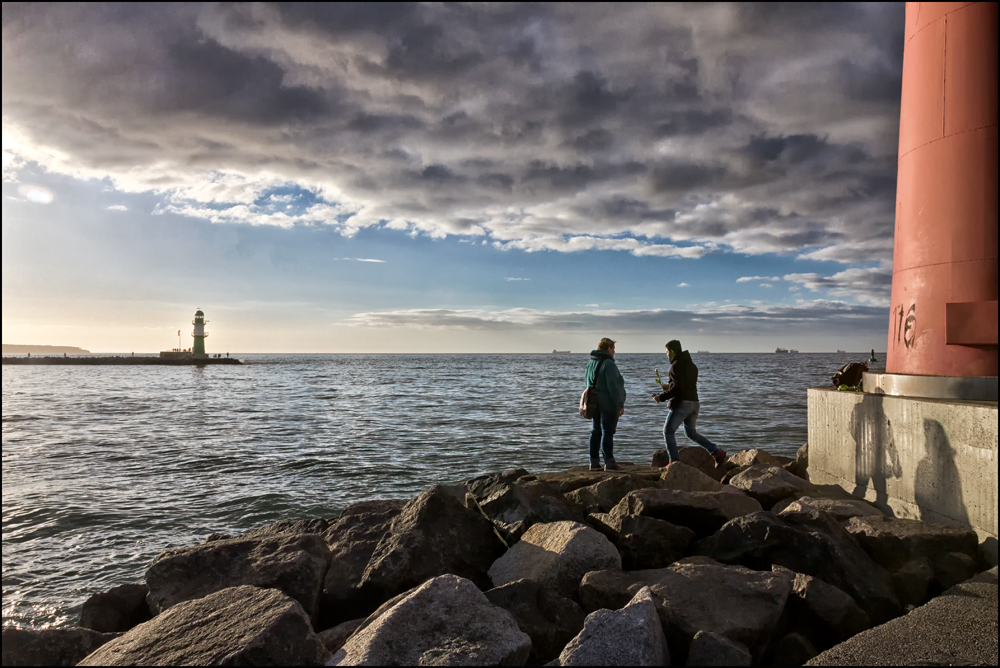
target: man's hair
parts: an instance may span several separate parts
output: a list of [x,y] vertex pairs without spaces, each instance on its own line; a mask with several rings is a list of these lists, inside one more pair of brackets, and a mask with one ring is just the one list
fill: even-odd
[[668,341],[666,344],[666,348],[675,352],[676,353],[681,353],[682,349],[681,343],[677,339]]
[[606,337],[602,338],[598,344],[598,350],[606,351],[615,346],[616,342]]

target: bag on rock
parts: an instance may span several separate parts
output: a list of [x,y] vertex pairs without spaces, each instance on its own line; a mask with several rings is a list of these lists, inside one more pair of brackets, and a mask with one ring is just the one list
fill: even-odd
[[844,385],[851,387],[855,387],[861,384],[863,377],[863,373],[868,370],[867,363],[849,363],[843,367],[832,377],[833,385],[837,387]]

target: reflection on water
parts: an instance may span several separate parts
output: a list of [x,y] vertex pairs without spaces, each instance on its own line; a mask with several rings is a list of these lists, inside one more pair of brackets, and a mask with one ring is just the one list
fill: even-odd
[[[369,498],[410,498],[434,483],[451,482],[502,469],[553,470],[586,463],[589,424],[576,415],[587,355],[248,355],[240,367],[3,367],[3,623],[21,626],[71,626],[90,593],[139,579],[154,556],[165,549],[199,543],[211,532],[237,532],[281,519],[333,516],[350,503]],[[806,387],[826,384],[841,365],[868,357],[859,353],[828,355],[693,355],[701,370],[699,431],[730,451],[760,446],[790,456],[806,439]],[[647,462],[654,449],[663,448],[661,430],[667,408],[652,402],[655,366],[665,375],[669,364],[663,355],[617,355],[630,397],[615,440],[618,461]]]

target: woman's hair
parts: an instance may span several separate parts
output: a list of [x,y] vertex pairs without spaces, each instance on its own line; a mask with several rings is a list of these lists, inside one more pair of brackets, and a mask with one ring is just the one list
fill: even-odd
[[615,346],[616,342],[606,337],[602,338],[598,344],[598,350],[606,351]]
[[670,350],[674,351],[676,353],[681,353],[682,349],[681,343],[677,340],[672,340],[667,342],[665,347]]

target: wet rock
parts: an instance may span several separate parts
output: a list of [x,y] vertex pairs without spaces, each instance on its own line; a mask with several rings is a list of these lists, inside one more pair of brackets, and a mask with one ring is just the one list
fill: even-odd
[[94,594],[84,602],[81,612],[79,626],[103,633],[124,632],[152,618],[146,599],[149,590],[147,584],[137,583],[116,586],[108,591]]
[[910,560],[923,557],[928,559],[937,572],[937,563],[951,552],[963,553],[978,561],[978,537],[972,529],[942,524],[880,516],[852,517],[846,526],[847,530],[874,560],[890,571],[895,571]]
[[75,666],[87,656],[106,643],[118,637],[119,633],[102,633],[86,628],[76,628],[35,630],[11,628],[4,628],[2,632],[2,666]]
[[767,451],[760,449],[750,449],[731,455],[730,460],[734,465],[741,466],[760,466],[764,467],[773,466],[780,466],[778,460]]
[[702,630],[696,633],[691,643],[686,665],[691,666],[751,666],[752,656],[745,646],[741,643],[733,641],[717,633]]
[[615,546],[604,536],[591,527],[575,522],[558,522],[547,524],[537,524],[531,527],[513,547],[493,563],[489,570],[489,576],[494,586],[498,587],[522,579],[532,579],[566,597],[576,598],[580,580],[588,571],[607,569],[621,569],[621,558]]
[[[792,593],[788,605],[788,617],[796,630],[802,633],[816,646],[822,649],[826,649],[871,627],[871,623],[869,617],[846,592],[817,578],[799,573],[794,573]],[[777,565],[775,571],[787,570]]]
[[656,518],[678,526],[684,526],[694,531],[698,536],[707,536],[719,529],[727,520],[760,510],[760,504],[743,494],[736,492],[689,492],[661,489],[642,489],[630,493],[609,513],[616,516],[637,515]]
[[359,592],[368,600],[381,602],[421,584],[434,577],[448,573],[469,579],[484,589],[488,588],[487,572],[495,560],[504,553],[505,547],[496,534],[492,523],[478,512],[465,507],[452,495],[438,487],[433,487],[405,505],[375,549],[363,576]]
[[347,508],[339,518],[330,522],[324,536],[331,552],[330,565],[324,579],[320,615],[320,628],[330,626],[371,613],[381,600],[373,603],[365,601],[360,591],[360,584],[369,561],[379,542],[388,531],[392,521],[399,515],[406,502],[401,500],[379,500],[359,503]]
[[360,619],[349,620],[317,634],[327,651],[332,654],[340,650],[350,637],[362,624],[366,618],[358,618]]
[[492,604],[508,611],[514,618],[519,628],[531,638],[532,648],[527,660],[528,665],[542,665],[557,657],[563,648],[583,627],[586,614],[576,602],[557,593],[533,580],[523,579],[484,592],[487,598]]
[[307,613],[297,601],[277,590],[246,586],[239,586],[220,590],[198,599],[178,603],[156,617],[113,640],[85,658],[79,665],[104,665],[117,666],[140,665],[322,665],[331,657],[312,629]]
[[728,483],[736,488],[741,490],[759,502],[765,510],[769,509],[782,499],[795,495],[806,495],[812,490],[812,486],[807,482],[796,476],[776,466],[751,466],[732,478]]
[[223,589],[244,585],[278,589],[300,602],[311,618],[315,619],[324,576],[330,560],[330,552],[321,536],[314,534],[280,534],[261,538],[238,538],[215,541],[198,546],[169,550],[160,554],[145,573],[145,580],[149,588],[148,602],[152,611],[158,614],[180,602],[203,597]]
[[695,537],[695,532],[685,527],[677,526],[656,518],[633,515],[594,514],[587,517],[592,527],[606,536],[617,547],[622,558],[622,567],[626,570],[635,570],[665,567],[682,558]]
[[801,666],[819,653],[813,644],[801,634],[793,632],[783,636],[776,644],[771,655],[770,665],[781,666]]
[[757,571],[737,566],[727,566],[702,557],[684,559],[667,568],[626,572],[610,570],[589,572],[580,584],[581,602],[586,610],[620,608],[644,586],[651,589],[674,663],[684,663],[691,641],[699,631],[709,629],[747,646],[755,657],[759,658],[780,621],[792,586],[792,577],[787,574]]
[[324,534],[329,528],[329,520],[321,519],[306,519],[291,521],[281,521],[258,528],[242,534],[240,538],[261,538],[292,534]]
[[729,522],[713,536],[699,544],[698,551],[724,563],[740,564],[759,570],[769,569],[775,564],[818,578],[847,592],[869,616],[873,623],[881,623],[897,615],[900,611],[898,601],[892,589],[888,573],[873,560],[834,519],[822,511],[806,510],[788,515],[776,515],[766,512],[753,513]]
[[568,643],[559,656],[559,666],[665,666],[670,664],[669,651],[653,597],[647,586],[637,592],[627,605],[616,611],[601,609],[590,614],[579,634]]
[[934,578],[934,570],[929,560],[925,557],[920,557],[907,562],[891,575],[892,586],[902,606],[914,607],[919,606],[929,600]]
[[723,485],[719,482],[696,468],[680,462],[676,462],[669,465],[660,478],[660,488],[691,492],[718,492],[722,490]]
[[531,643],[529,636],[520,630],[510,613],[490,603],[486,596],[469,580],[449,574],[433,578],[404,595],[394,604],[358,630],[334,656],[329,665],[522,665],[529,654]]
[[[797,499],[786,499],[787,503],[780,502],[772,508],[772,512],[781,513],[788,513],[799,512],[807,508],[817,509],[829,513],[837,522],[845,522],[853,517],[884,516],[882,512],[871,504],[861,499],[835,499],[815,498],[808,495]],[[777,507],[784,503],[782,508]]]
[[500,474],[474,479],[468,482],[469,489],[482,513],[493,522],[508,546],[514,544],[529,527],[537,523],[582,520],[582,513],[569,504],[555,486],[540,480],[520,482],[515,481],[524,470],[518,469]]

